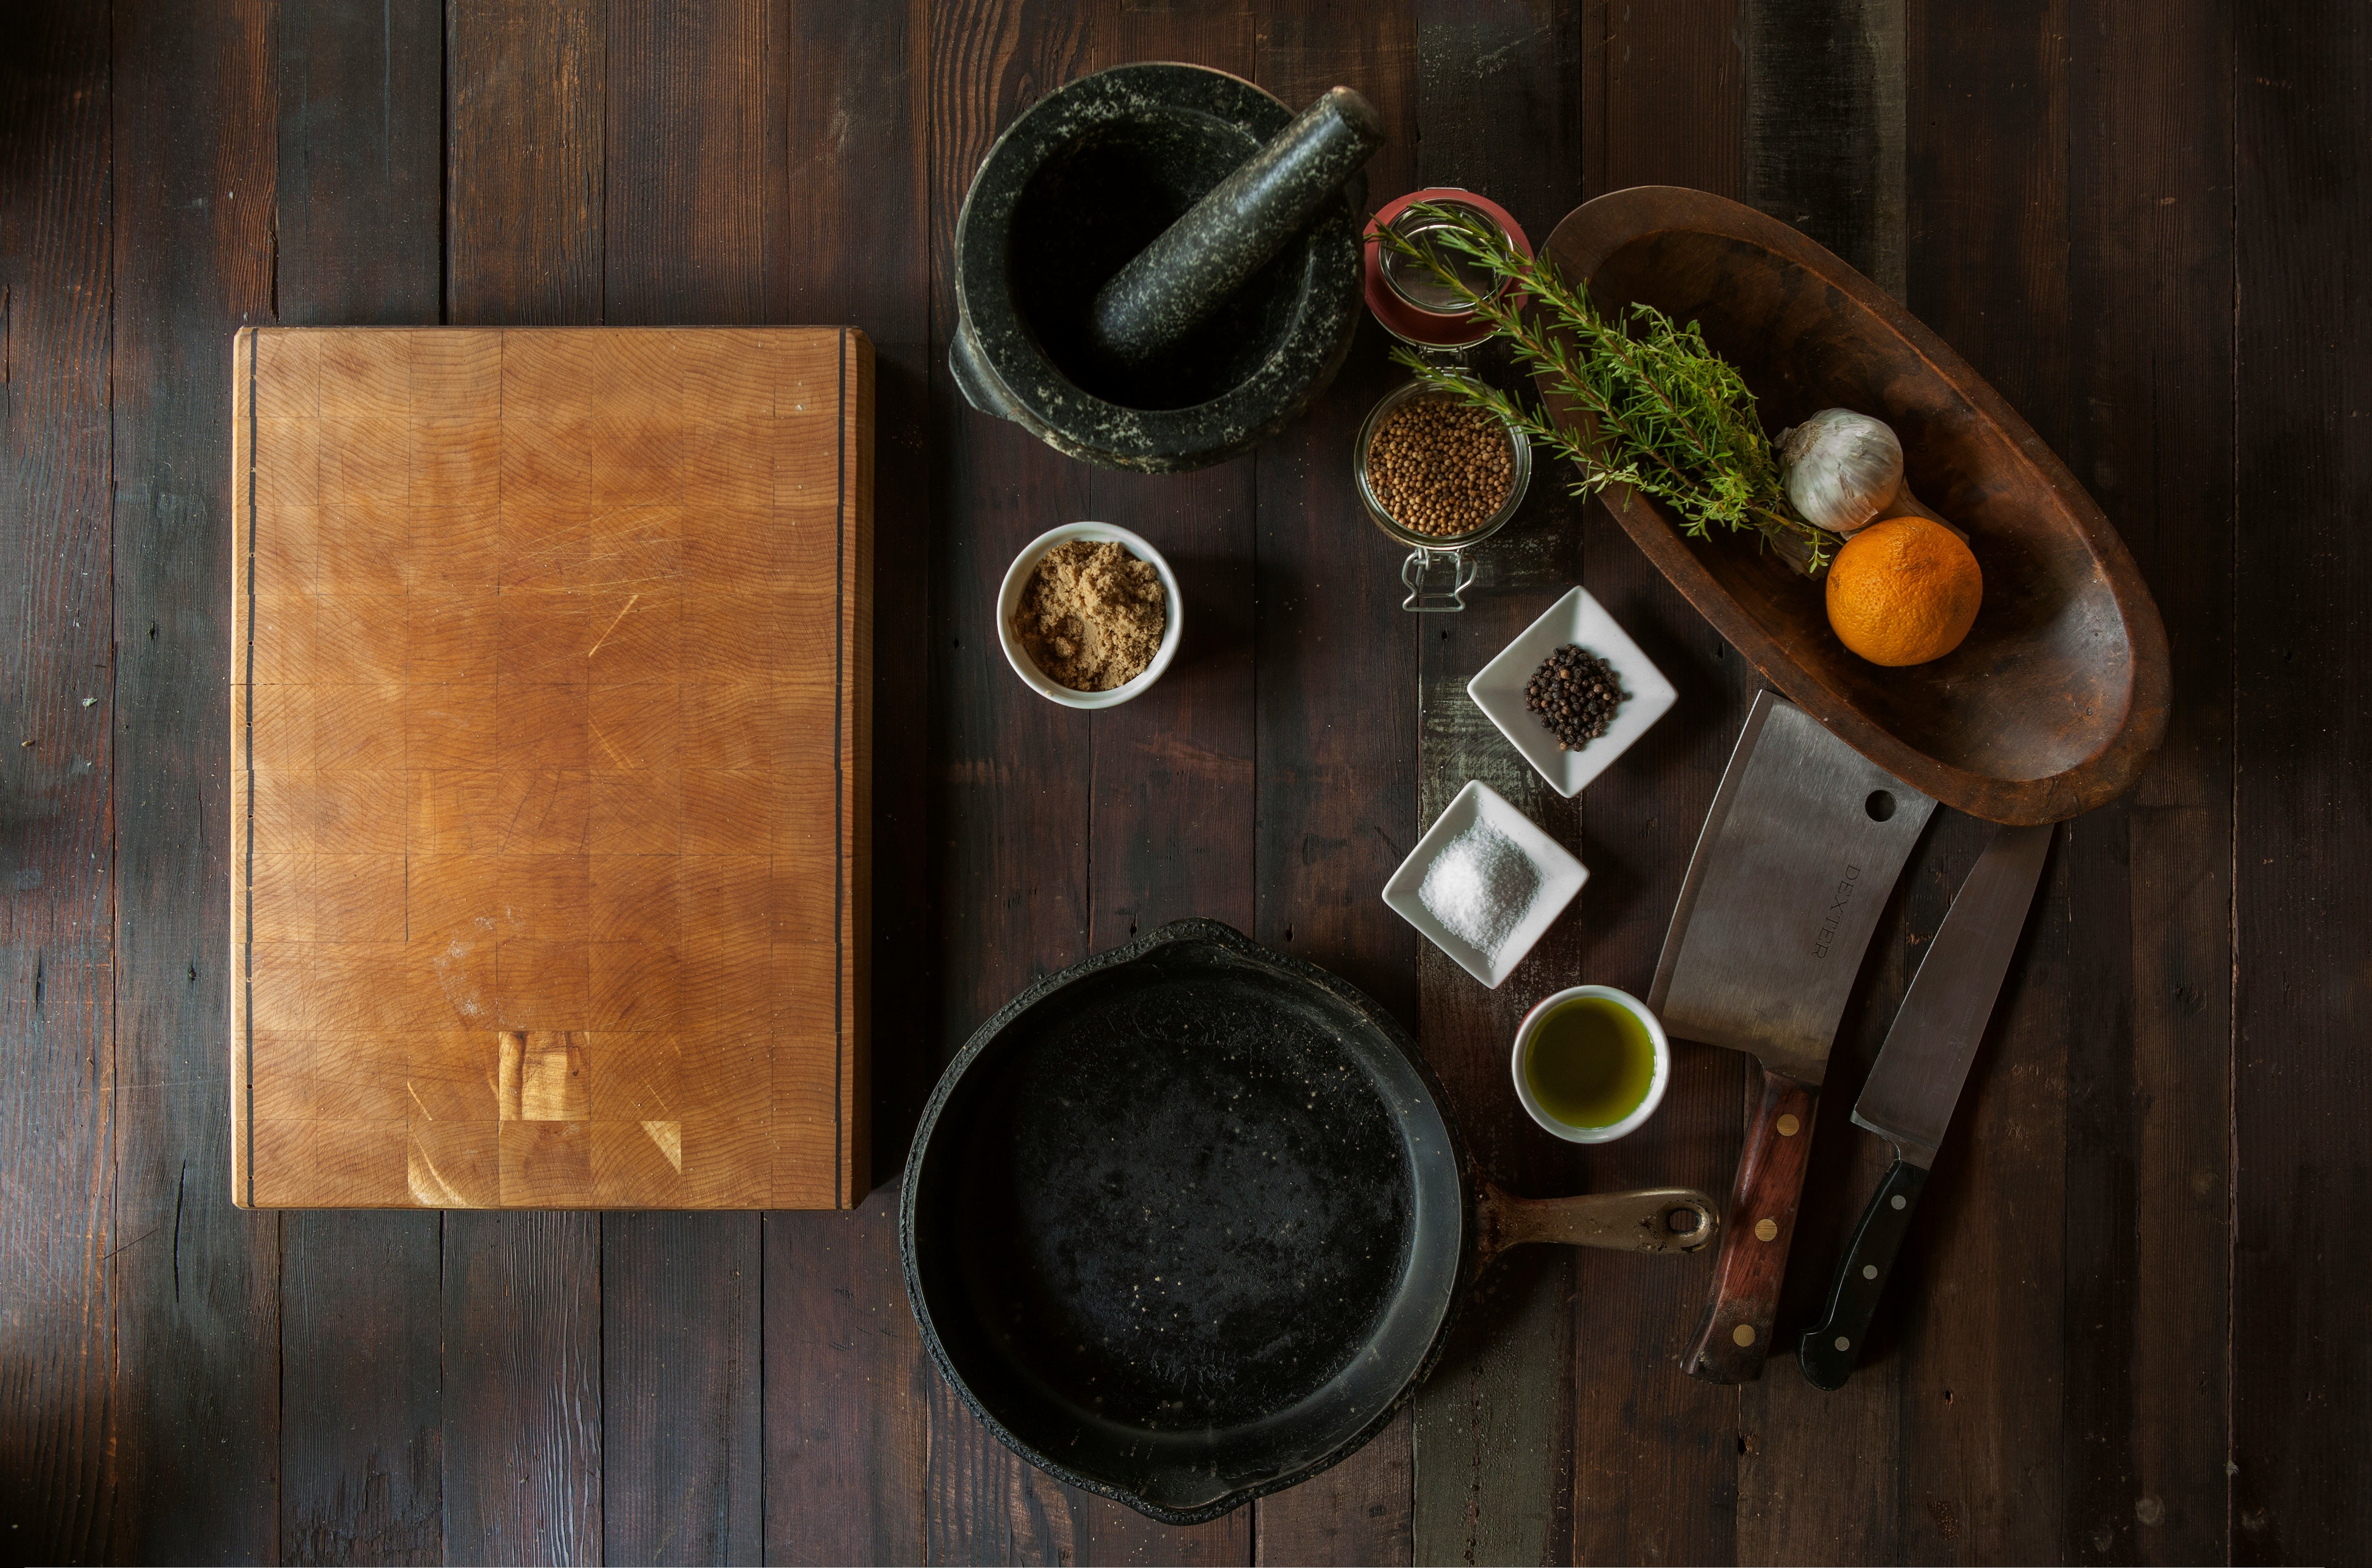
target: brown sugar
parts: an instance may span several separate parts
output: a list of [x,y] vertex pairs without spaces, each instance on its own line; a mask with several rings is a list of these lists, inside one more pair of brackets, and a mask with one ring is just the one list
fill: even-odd
[[1078,691],[1102,691],[1121,687],[1143,672],[1158,649],[1168,623],[1166,590],[1157,570],[1116,542],[1071,540],[1052,547],[1033,570],[1014,617],[1013,631],[1032,661],[1050,679]]

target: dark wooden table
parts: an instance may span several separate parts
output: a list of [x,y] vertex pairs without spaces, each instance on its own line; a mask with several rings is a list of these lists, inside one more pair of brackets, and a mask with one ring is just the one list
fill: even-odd
[[[19,0],[0,14],[0,593],[6,1079],[0,1129],[0,1556],[48,1560],[1576,1562],[2334,1560],[2371,1535],[2367,1079],[2372,513],[2370,18],[2343,0],[1196,0],[625,1]],[[1294,103],[1348,82],[1390,122],[1370,192],[1459,182],[1505,202],[1538,237],[1590,193],[1655,180],[1738,194],[1805,228],[1894,291],[1994,382],[2092,490],[2135,552],[2171,632],[2179,697],[2164,753],[2135,793],[2067,828],[1864,1372],[1826,1396],[1783,1361],[1741,1390],[1679,1375],[1706,1267],[1598,1254],[1508,1263],[1412,1411],[1337,1470],[1199,1529],[1173,1531],[1048,1482],[988,1439],[924,1360],[898,1280],[890,1182],[925,1086],[973,1025],[1029,979],[1175,915],[1208,914],[1351,977],[1420,1028],[1486,1167],[1522,1191],[1679,1180],[1726,1192],[1742,1119],[1743,1061],[1690,1048],[1657,1122],[1602,1152],[1567,1150],[1526,1123],[1503,1081],[1508,1025],[1531,998],[1581,976],[1644,990],[1697,828],[1756,680],[1603,517],[1541,482],[1463,617],[1402,615],[1395,552],[1357,514],[1347,476],[1350,433],[1393,372],[1371,323],[1322,407],[1252,457],[1184,479],[1094,472],[965,409],[947,377],[948,238],[966,182],[994,134],[1038,94],[1084,70],[1140,58],[1184,58],[1247,74]],[[857,1214],[243,1214],[227,1203],[225,1030],[228,346],[241,324],[855,322],[879,344],[878,1190]],[[1083,516],[1140,529],[1179,564],[1195,618],[1186,657],[1145,700],[1089,719],[1028,693],[996,654],[991,593],[1022,540]],[[1576,804],[1542,790],[1459,690],[1507,635],[1584,579],[1681,689],[1679,708]],[[1484,994],[1378,901],[1419,827],[1471,776],[1512,794],[1593,867],[1581,906],[1498,994]],[[1803,1320],[1882,1152],[1843,1111],[1983,830],[1944,819],[1901,880],[1843,1029],[1782,1327]]]

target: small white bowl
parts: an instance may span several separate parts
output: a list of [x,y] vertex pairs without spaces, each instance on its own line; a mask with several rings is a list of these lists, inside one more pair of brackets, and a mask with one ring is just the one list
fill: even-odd
[[[1524,1016],[1516,1034],[1511,1063],[1517,1093],[1526,1110],[1541,1128],[1561,1139],[1578,1144],[1602,1144],[1622,1138],[1644,1124],[1661,1104],[1671,1075],[1671,1052],[1666,1031],[1656,1015],[1642,1001],[1619,989],[1599,985],[1584,985],[1562,990],[1541,1000]],[[1555,1118],[1538,1103],[1525,1076],[1525,1057],[1539,1022],[1552,1009],[1571,1000],[1592,997],[1612,1001],[1644,1022],[1653,1045],[1655,1062],[1651,1085],[1640,1105],[1621,1121],[1599,1127],[1577,1127]]]
[[[1382,900],[1476,979],[1494,990],[1506,979],[1587,882],[1588,873],[1579,861],[1503,797],[1479,781],[1471,781],[1456,796],[1387,882]],[[1446,844],[1481,818],[1513,842],[1532,863],[1540,877],[1540,887],[1528,916],[1512,930],[1494,958],[1449,931],[1424,906],[1419,894],[1428,870]]]
[[[1522,633],[1470,680],[1467,693],[1542,777],[1566,797],[1573,797],[1675,704],[1676,691],[1590,594],[1576,587]],[[1527,706],[1526,688],[1532,675],[1553,651],[1571,643],[1607,660],[1629,694],[1606,733],[1574,751],[1560,751],[1555,737]]]
[[[1075,709],[1094,710],[1117,706],[1143,693],[1169,668],[1178,652],[1182,628],[1182,592],[1168,561],[1143,538],[1128,530],[1098,522],[1080,522],[1050,529],[1031,541],[1015,558],[1004,578],[998,598],[996,621],[999,641],[1010,666],[1025,683],[1053,703]],[[1154,564],[1167,594],[1167,621],[1163,637],[1153,659],[1139,675],[1118,688],[1100,691],[1082,691],[1062,685],[1041,672],[1013,633],[1012,621],[1030,575],[1044,554],[1055,545],[1074,540],[1119,542],[1135,557]]]

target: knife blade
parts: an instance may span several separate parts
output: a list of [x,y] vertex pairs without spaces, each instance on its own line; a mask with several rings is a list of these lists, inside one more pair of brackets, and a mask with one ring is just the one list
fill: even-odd
[[1840,1267],[1824,1319],[1799,1341],[1798,1362],[1808,1381],[1825,1389],[1842,1388],[1854,1365],[1975,1056],[2028,916],[2053,830],[2048,825],[2000,828],[1965,881],[1924,957],[1873,1065],[1851,1120],[1889,1140],[1896,1160],[1866,1210]]
[[1839,1020],[1889,892],[1935,805],[1835,738],[1809,714],[1766,691],[1756,697],[1691,860],[1648,1001],[1674,1037],[1750,1052],[1762,1067],[1761,1095],[1747,1129],[1704,1315],[1682,1366],[1692,1377],[1738,1384],[1761,1376],[1801,1194],[1820,1086]]

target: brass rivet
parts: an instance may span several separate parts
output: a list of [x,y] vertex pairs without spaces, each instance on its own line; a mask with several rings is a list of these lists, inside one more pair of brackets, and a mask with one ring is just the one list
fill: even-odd
[[1865,1279],[1875,1280],[1878,1276],[1878,1270],[1874,1264],[1867,1264],[1863,1267],[1862,1272]]
[[1751,1346],[1756,1341],[1756,1330],[1750,1324],[1740,1324],[1733,1331],[1733,1341],[1740,1347]]
[[1795,1136],[1800,1129],[1801,1124],[1797,1117],[1792,1114],[1784,1114],[1777,1119],[1776,1129],[1781,1136],[1789,1137]]
[[1834,1348],[1841,1353],[1849,1351],[1851,1347],[1850,1340],[1844,1336],[1838,1336],[1834,1341]]
[[1760,1240],[1768,1241],[1774,1239],[1779,1229],[1774,1219],[1764,1218],[1757,1223],[1754,1233]]

